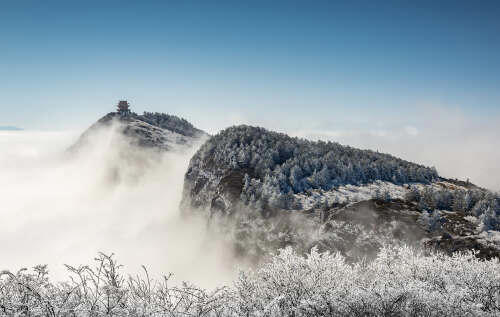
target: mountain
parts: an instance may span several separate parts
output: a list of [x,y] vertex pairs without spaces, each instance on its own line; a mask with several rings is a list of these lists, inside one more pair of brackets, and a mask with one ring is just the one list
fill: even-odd
[[366,150],[361,150],[331,142],[316,142],[295,138],[261,128],[243,125],[227,128],[209,139],[192,158],[185,176],[181,209],[185,215],[203,214],[234,242],[236,251],[260,257],[288,244],[306,252],[314,245],[330,251],[340,251],[349,257],[365,256],[377,250],[383,243],[397,241],[435,247],[450,253],[459,250],[477,249],[479,257],[489,258],[500,254],[500,199],[498,195],[469,183],[440,177],[435,169],[406,161],[387,154]]
[[163,161],[165,153],[170,152],[183,157],[192,153],[198,145],[208,138],[208,134],[201,130],[196,128],[190,123],[184,119],[169,114],[145,112],[141,115],[131,112],[128,108],[128,103],[123,101],[119,105],[118,111],[109,113],[90,126],[66,152],[68,160],[77,160],[79,164],[94,164],[98,169],[94,176],[97,186],[103,189],[111,190],[120,184],[137,185],[153,170]]
[[84,132],[76,143],[72,146],[70,150],[75,150],[83,146],[93,134],[106,129],[115,128],[133,144],[142,147],[158,150],[170,150],[175,146],[190,146],[202,139],[208,137],[207,133],[195,127],[186,120],[173,115],[161,113],[145,112],[141,115],[131,112],[123,115],[118,112],[111,112],[100,119]]
[[13,126],[0,126],[0,131],[20,131],[24,129]]

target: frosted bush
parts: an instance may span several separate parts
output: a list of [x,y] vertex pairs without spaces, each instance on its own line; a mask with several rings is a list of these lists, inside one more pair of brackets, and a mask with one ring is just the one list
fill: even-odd
[[476,258],[473,253],[458,253],[450,257],[445,255],[434,253],[427,254],[408,247],[383,247],[374,261],[351,264],[339,253],[320,253],[315,248],[304,258],[290,248],[283,249],[267,263],[257,270],[242,272],[232,286],[209,291],[186,284],[180,287],[169,286],[170,275],[159,281],[152,280],[145,269],[141,277],[125,277],[113,257],[101,254],[96,259],[96,266],[67,267],[70,274],[69,281],[61,283],[50,282],[46,266],[37,266],[30,272],[23,270],[16,273],[5,271],[0,274],[0,314],[10,316],[227,316],[498,316],[500,312],[500,264],[497,259],[486,261]]
[[289,248],[281,251],[269,264],[254,272],[242,273],[235,285],[236,290],[235,295],[236,311],[241,315],[332,316],[460,316],[464,315],[493,316],[500,313],[500,270],[498,260],[486,261],[479,260],[471,253],[456,254],[452,257],[439,254],[424,255],[423,253],[407,247],[384,247],[375,260],[369,263],[363,262],[352,265],[348,264],[340,254],[318,253],[314,248],[306,258],[298,256]]

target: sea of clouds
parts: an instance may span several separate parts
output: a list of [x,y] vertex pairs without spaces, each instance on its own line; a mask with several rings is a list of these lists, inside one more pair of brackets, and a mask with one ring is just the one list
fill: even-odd
[[139,272],[142,264],[146,265],[153,276],[158,277],[162,273],[172,272],[176,281],[195,281],[199,286],[212,287],[232,280],[236,274],[235,263],[228,246],[215,236],[207,237],[206,224],[192,219],[188,222],[181,218],[178,208],[182,193],[183,177],[190,159],[196,148],[160,153],[132,147],[114,129],[95,133],[87,145],[75,152],[66,151],[78,139],[78,133],[64,132],[0,131],[0,246],[0,270],[6,269],[15,270],[25,267],[30,268],[37,264],[48,264],[52,276],[57,279],[67,278],[63,263],[74,265],[89,264],[98,252],[115,253],[119,262],[123,263],[129,273]]
[[[232,281],[237,273],[236,266],[245,264],[235,260],[230,247],[220,238],[207,233],[207,223],[193,219],[187,222],[180,217],[179,208],[182,192],[184,175],[191,157],[198,146],[161,153],[131,147],[115,129],[94,133],[87,145],[72,154],[66,150],[78,140],[79,132],[0,131],[0,270],[7,269],[14,270],[39,264],[48,264],[51,273],[57,280],[66,278],[64,263],[75,265],[87,263],[99,252],[114,253],[128,272],[136,273],[144,263],[155,277],[171,271],[177,281],[194,281],[202,287],[212,287]],[[441,176],[466,179],[495,191],[500,190],[500,153],[499,149],[500,121],[495,118],[485,121],[475,121],[461,114],[452,115],[444,110],[425,120],[410,124],[392,126],[384,124],[373,125],[369,128],[335,129],[335,125],[313,126],[309,129],[275,128],[295,136],[334,141],[354,146],[387,152],[405,159],[436,167]],[[274,128],[260,122],[268,129]]]

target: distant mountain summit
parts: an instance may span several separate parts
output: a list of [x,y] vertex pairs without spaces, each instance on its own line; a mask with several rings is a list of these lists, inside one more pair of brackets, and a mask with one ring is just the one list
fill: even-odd
[[21,131],[24,129],[20,128],[13,126],[0,126],[0,131]]
[[128,138],[131,143],[140,146],[160,150],[168,150],[177,145],[184,146],[188,146],[201,139],[209,135],[205,132],[196,128],[191,123],[184,119],[176,116],[163,113],[153,112],[145,112],[141,115],[135,113],[130,110],[130,106],[127,101],[120,101],[117,106],[117,111],[109,113],[100,119],[84,132],[72,149],[77,148],[87,142],[90,136],[99,130],[115,126],[122,135]]

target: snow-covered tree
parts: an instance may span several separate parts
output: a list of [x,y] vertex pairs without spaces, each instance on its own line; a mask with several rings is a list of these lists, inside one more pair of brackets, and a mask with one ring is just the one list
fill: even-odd
[[0,271],[0,316],[148,316],[152,317],[169,316],[229,316],[291,316],[302,317],[327,316],[498,316],[500,312],[500,264],[498,259],[480,260],[471,253],[457,253],[452,256],[433,253],[428,254],[405,246],[396,247],[384,246],[373,261],[350,264],[341,253],[321,253],[314,247],[305,257],[289,248],[283,249],[268,262],[254,270],[242,271],[232,285],[210,291],[185,282],[180,286],[171,286],[171,274],[159,280],[152,279],[144,266],[144,273],[133,276],[124,275],[121,267],[112,256],[101,254],[96,259],[95,265],[66,266],[71,278],[62,283],[50,280],[47,266],[37,266],[31,271],[24,269],[17,272]]
[[484,212],[482,214],[479,219],[480,219],[480,226],[479,231],[483,231],[494,230],[498,231],[500,228],[500,220],[497,215],[494,209],[490,206],[488,206]]
[[[291,188],[294,193],[302,193],[310,189],[330,190],[335,187],[348,184],[357,185],[375,182],[379,180],[397,183],[402,183],[409,180],[426,184],[437,178],[437,172],[433,169],[405,161],[386,154],[365,150],[361,150],[331,142],[314,142],[302,139],[292,138],[284,134],[273,132],[260,128],[242,125],[226,129],[214,136],[205,143],[195,155],[191,161],[189,171],[203,170],[208,165],[223,168],[230,166],[233,170],[242,169],[250,170],[253,179],[260,180],[260,186],[277,188],[277,195],[287,195]],[[258,196],[259,190],[246,186],[243,191],[251,189],[257,200],[262,199],[269,199],[271,191],[268,187],[259,192],[265,196]],[[267,177],[272,177],[273,181],[267,181]],[[279,200],[277,196],[273,200]],[[250,198],[251,194],[245,195]]]

